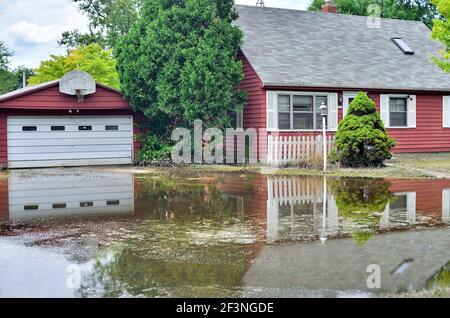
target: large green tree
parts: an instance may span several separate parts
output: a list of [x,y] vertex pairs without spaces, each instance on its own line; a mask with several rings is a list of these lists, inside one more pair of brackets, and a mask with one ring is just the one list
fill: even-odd
[[242,63],[235,58],[242,39],[242,32],[231,23],[237,16],[232,0],[145,0],[141,12],[141,17],[130,31],[119,43],[115,51],[123,92],[130,101],[133,108],[145,114],[151,127],[151,131],[168,135],[173,127],[181,125],[191,126],[195,119],[202,119],[205,125],[223,127],[230,124],[230,113],[243,107],[245,100],[245,93],[238,89],[238,85],[243,78]]
[[[366,16],[372,13],[368,9],[369,5],[374,4],[378,5],[381,10],[381,17],[406,20],[423,21],[427,26],[431,28],[433,23],[433,19],[439,17],[439,13],[431,0],[334,0],[337,7],[338,13]],[[318,11],[326,1],[324,0],[312,0],[311,4],[309,5],[308,10],[313,11]]]
[[441,58],[436,57],[432,57],[435,63],[443,69],[448,72],[450,72],[450,64],[449,60],[450,58],[450,24],[449,20],[450,18],[450,1],[446,0],[433,0],[433,2],[436,6],[439,11],[444,18],[444,19],[435,20],[432,31],[432,35],[433,39],[440,41],[446,46],[441,52]]
[[76,49],[69,50],[67,55],[51,55],[49,60],[42,61],[38,69],[34,69],[35,75],[28,79],[28,83],[32,85],[61,78],[66,73],[73,70],[82,70],[88,73],[98,82],[114,88],[119,88],[120,84],[118,74],[116,70],[116,62],[112,55],[112,50],[104,50],[99,44],[92,44],[87,46],[82,46]]
[[59,45],[70,48],[96,43],[100,44],[106,47],[114,47],[121,36],[127,33],[130,28],[138,18],[142,0],[71,0],[77,4],[81,12],[86,15],[89,21],[89,33],[81,33],[77,30],[67,31],[62,34],[62,38],[58,41]]

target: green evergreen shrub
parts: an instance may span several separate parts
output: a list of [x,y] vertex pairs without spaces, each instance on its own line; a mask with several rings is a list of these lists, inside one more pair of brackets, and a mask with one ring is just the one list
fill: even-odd
[[395,139],[389,137],[380,116],[377,112],[375,102],[368,97],[366,93],[360,92],[351,103],[346,116],[340,123],[336,137],[336,145],[339,161],[343,166],[358,167],[379,166],[383,165],[383,161],[392,157],[390,149],[396,145]]

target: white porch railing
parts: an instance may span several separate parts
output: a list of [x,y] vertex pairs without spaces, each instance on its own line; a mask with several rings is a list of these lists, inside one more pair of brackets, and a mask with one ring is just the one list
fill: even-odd
[[[303,162],[307,162],[314,158],[322,158],[323,154],[323,139],[322,135],[286,136],[278,136],[268,135],[268,152],[267,163],[270,165],[278,165],[293,164]],[[328,134],[325,141],[327,146],[327,155],[333,150],[335,137]]]

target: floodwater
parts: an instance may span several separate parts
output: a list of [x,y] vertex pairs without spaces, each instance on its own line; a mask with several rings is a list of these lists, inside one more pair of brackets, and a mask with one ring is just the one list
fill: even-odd
[[32,171],[11,171],[8,177],[0,178],[0,297],[369,297],[439,287],[450,287],[450,180],[413,180],[306,177],[288,177],[231,173],[195,174],[180,170],[169,170],[163,173],[145,174],[79,169],[47,169]]

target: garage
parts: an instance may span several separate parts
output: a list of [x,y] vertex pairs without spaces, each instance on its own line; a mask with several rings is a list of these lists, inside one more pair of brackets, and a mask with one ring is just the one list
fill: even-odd
[[93,116],[83,117],[21,117],[11,116],[7,118],[8,160],[8,168],[21,168],[55,166],[105,165],[114,164],[132,164],[132,116],[97,117]]
[[135,126],[131,110],[126,100],[115,90],[94,82],[87,73],[76,71],[68,74],[60,80],[29,87],[0,96],[0,165],[11,169],[20,168],[59,167],[103,165],[128,165],[133,163],[133,157],[139,147],[134,137],[137,132]]

